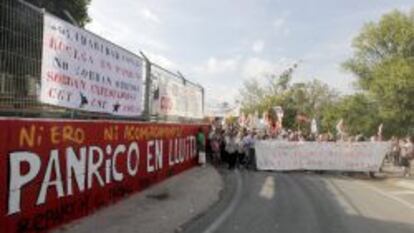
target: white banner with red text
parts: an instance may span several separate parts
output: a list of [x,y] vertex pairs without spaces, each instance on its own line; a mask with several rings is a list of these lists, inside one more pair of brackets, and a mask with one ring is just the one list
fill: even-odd
[[42,63],[40,93],[40,101],[48,104],[80,110],[106,113],[124,116],[136,116],[141,115],[143,90],[142,86],[143,74],[143,62],[141,58],[83,29],[76,27],[53,16],[45,13],[44,17]]
[[387,153],[391,147],[390,143],[386,142],[355,142],[351,143],[341,142],[296,142],[274,141],[257,141],[255,146],[256,154],[256,163],[258,170],[276,170],[280,171],[289,170],[325,170],[348,171],[357,171],[366,172],[379,170]]

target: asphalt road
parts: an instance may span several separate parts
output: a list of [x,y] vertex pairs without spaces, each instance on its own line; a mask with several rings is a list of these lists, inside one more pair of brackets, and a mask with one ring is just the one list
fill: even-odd
[[354,179],[336,175],[318,175],[310,173],[239,172],[227,173],[227,182],[229,186],[228,194],[224,193],[223,201],[205,215],[186,227],[186,232],[230,233],[234,232],[257,233],[281,232],[288,233],[341,233],[345,232],[378,233],[401,233],[414,232],[414,190],[398,187],[386,181]]

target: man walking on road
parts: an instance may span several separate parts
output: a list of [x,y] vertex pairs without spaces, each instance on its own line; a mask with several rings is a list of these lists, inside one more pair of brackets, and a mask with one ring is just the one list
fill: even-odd
[[404,168],[404,175],[408,177],[409,175],[410,177],[411,169],[411,162],[414,158],[414,136],[411,136],[407,138],[405,143],[402,146],[402,165]]
[[236,165],[237,159],[237,143],[236,138],[237,134],[234,130],[230,130],[229,133],[229,134],[226,138],[226,142],[225,149],[227,153],[228,157],[229,169],[234,169]]
[[202,128],[200,128],[198,132],[196,137],[197,147],[197,151],[199,158],[199,163],[200,165],[204,165],[206,162],[206,138],[205,136]]

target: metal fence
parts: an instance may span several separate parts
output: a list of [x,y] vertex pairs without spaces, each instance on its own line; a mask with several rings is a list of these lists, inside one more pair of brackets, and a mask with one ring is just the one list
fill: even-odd
[[183,79],[186,85],[193,85],[199,88],[204,93],[203,88],[199,85],[186,80],[182,75],[169,71],[141,56],[137,56],[145,59],[146,77],[144,81],[145,94],[144,98],[144,115],[135,117],[125,117],[102,113],[89,112],[70,109],[44,104],[39,101],[41,73],[42,47],[43,39],[43,18],[44,10],[32,6],[16,0],[0,0],[0,116],[39,117],[47,117],[101,119],[144,120],[183,121],[190,121],[192,119],[175,116],[159,116],[151,114],[151,107],[153,104],[153,91],[151,79],[151,70],[160,69],[168,73],[174,78],[178,78]]
[[[168,77],[169,79],[173,79],[178,83],[183,83],[181,84],[187,86],[194,88],[200,88],[200,90],[203,94],[203,99],[204,97],[204,89],[200,86],[190,81],[185,79],[183,75],[180,73],[175,73],[168,70],[156,64],[152,63],[151,66],[151,89],[148,91],[152,94],[150,94],[150,101],[153,101],[154,92],[156,92],[156,86],[157,86],[154,82],[158,82],[158,76],[160,75],[164,77]],[[150,102],[150,107],[149,111],[151,115],[151,118],[158,121],[186,121],[187,118],[180,116],[158,115],[155,113],[157,112],[150,108],[154,106],[154,104]],[[204,104],[202,107],[204,112]],[[204,103],[204,99],[202,102]]]

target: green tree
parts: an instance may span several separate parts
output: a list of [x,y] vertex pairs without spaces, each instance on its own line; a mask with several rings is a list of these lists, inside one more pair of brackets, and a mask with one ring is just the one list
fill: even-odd
[[353,73],[357,78],[357,86],[362,90],[369,94],[378,104],[378,115],[384,123],[384,131],[388,134],[404,135],[414,128],[414,23],[414,11],[408,14],[398,11],[394,11],[384,15],[378,23],[370,23],[366,24],[360,33],[353,41],[354,55],[347,61],[343,65],[345,69]]
[[265,97],[265,89],[262,87],[257,79],[250,79],[252,80],[247,80],[244,82],[244,86],[240,89],[241,103],[243,111],[247,113],[252,113],[261,108],[261,105],[263,105],[263,101]]
[[374,135],[377,133],[377,129],[381,121],[378,116],[378,107],[376,103],[370,97],[365,94],[361,93],[356,94],[342,97],[337,101],[335,103],[328,106],[323,110],[323,116],[321,122],[322,127],[327,131],[335,132],[335,127],[339,120],[340,119],[344,119],[344,123],[346,130],[349,135],[354,135],[361,134],[368,136]]
[[272,107],[281,103],[283,98],[283,95],[289,87],[292,75],[297,66],[295,63],[293,66],[288,68],[280,74],[275,74],[271,73],[267,74],[264,74],[264,77],[260,77],[261,82],[257,77],[245,81],[243,87],[239,90],[241,102],[242,110],[246,113],[254,113],[256,110],[260,113],[267,111]]
[[288,116],[284,125],[290,128],[300,128],[305,131],[308,131],[310,126],[307,122],[305,125],[298,125],[298,122],[296,122],[296,116],[301,115],[306,116],[310,121],[313,117],[319,121],[322,119],[324,110],[326,107],[334,103],[338,97],[338,93],[333,89],[326,84],[316,79],[311,81],[292,84],[288,91],[284,93],[284,96],[282,105],[288,112]]
[[[67,21],[72,23],[70,17],[71,17],[76,21],[79,26],[84,27],[90,20],[88,13],[88,7],[90,4],[91,0],[25,0],[28,2],[36,6],[41,8],[45,8],[47,12],[49,12]],[[65,12],[65,11],[69,12],[70,16]]]
[[301,127],[304,131],[309,130],[308,124],[306,127],[298,125],[296,121],[296,116],[299,114],[305,115],[309,117],[309,119],[314,118],[318,119],[321,118],[325,107],[331,104],[336,100],[338,96],[337,92],[329,87],[328,85],[317,80],[307,82],[291,83],[292,77],[297,65],[295,65],[278,75],[274,74],[266,75],[265,81],[261,83],[255,79],[245,82],[243,87],[240,91],[243,112],[250,113],[257,111],[261,113],[270,109],[275,106],[282,106],[285,113],[283,125],[287,128],[296,128]]

